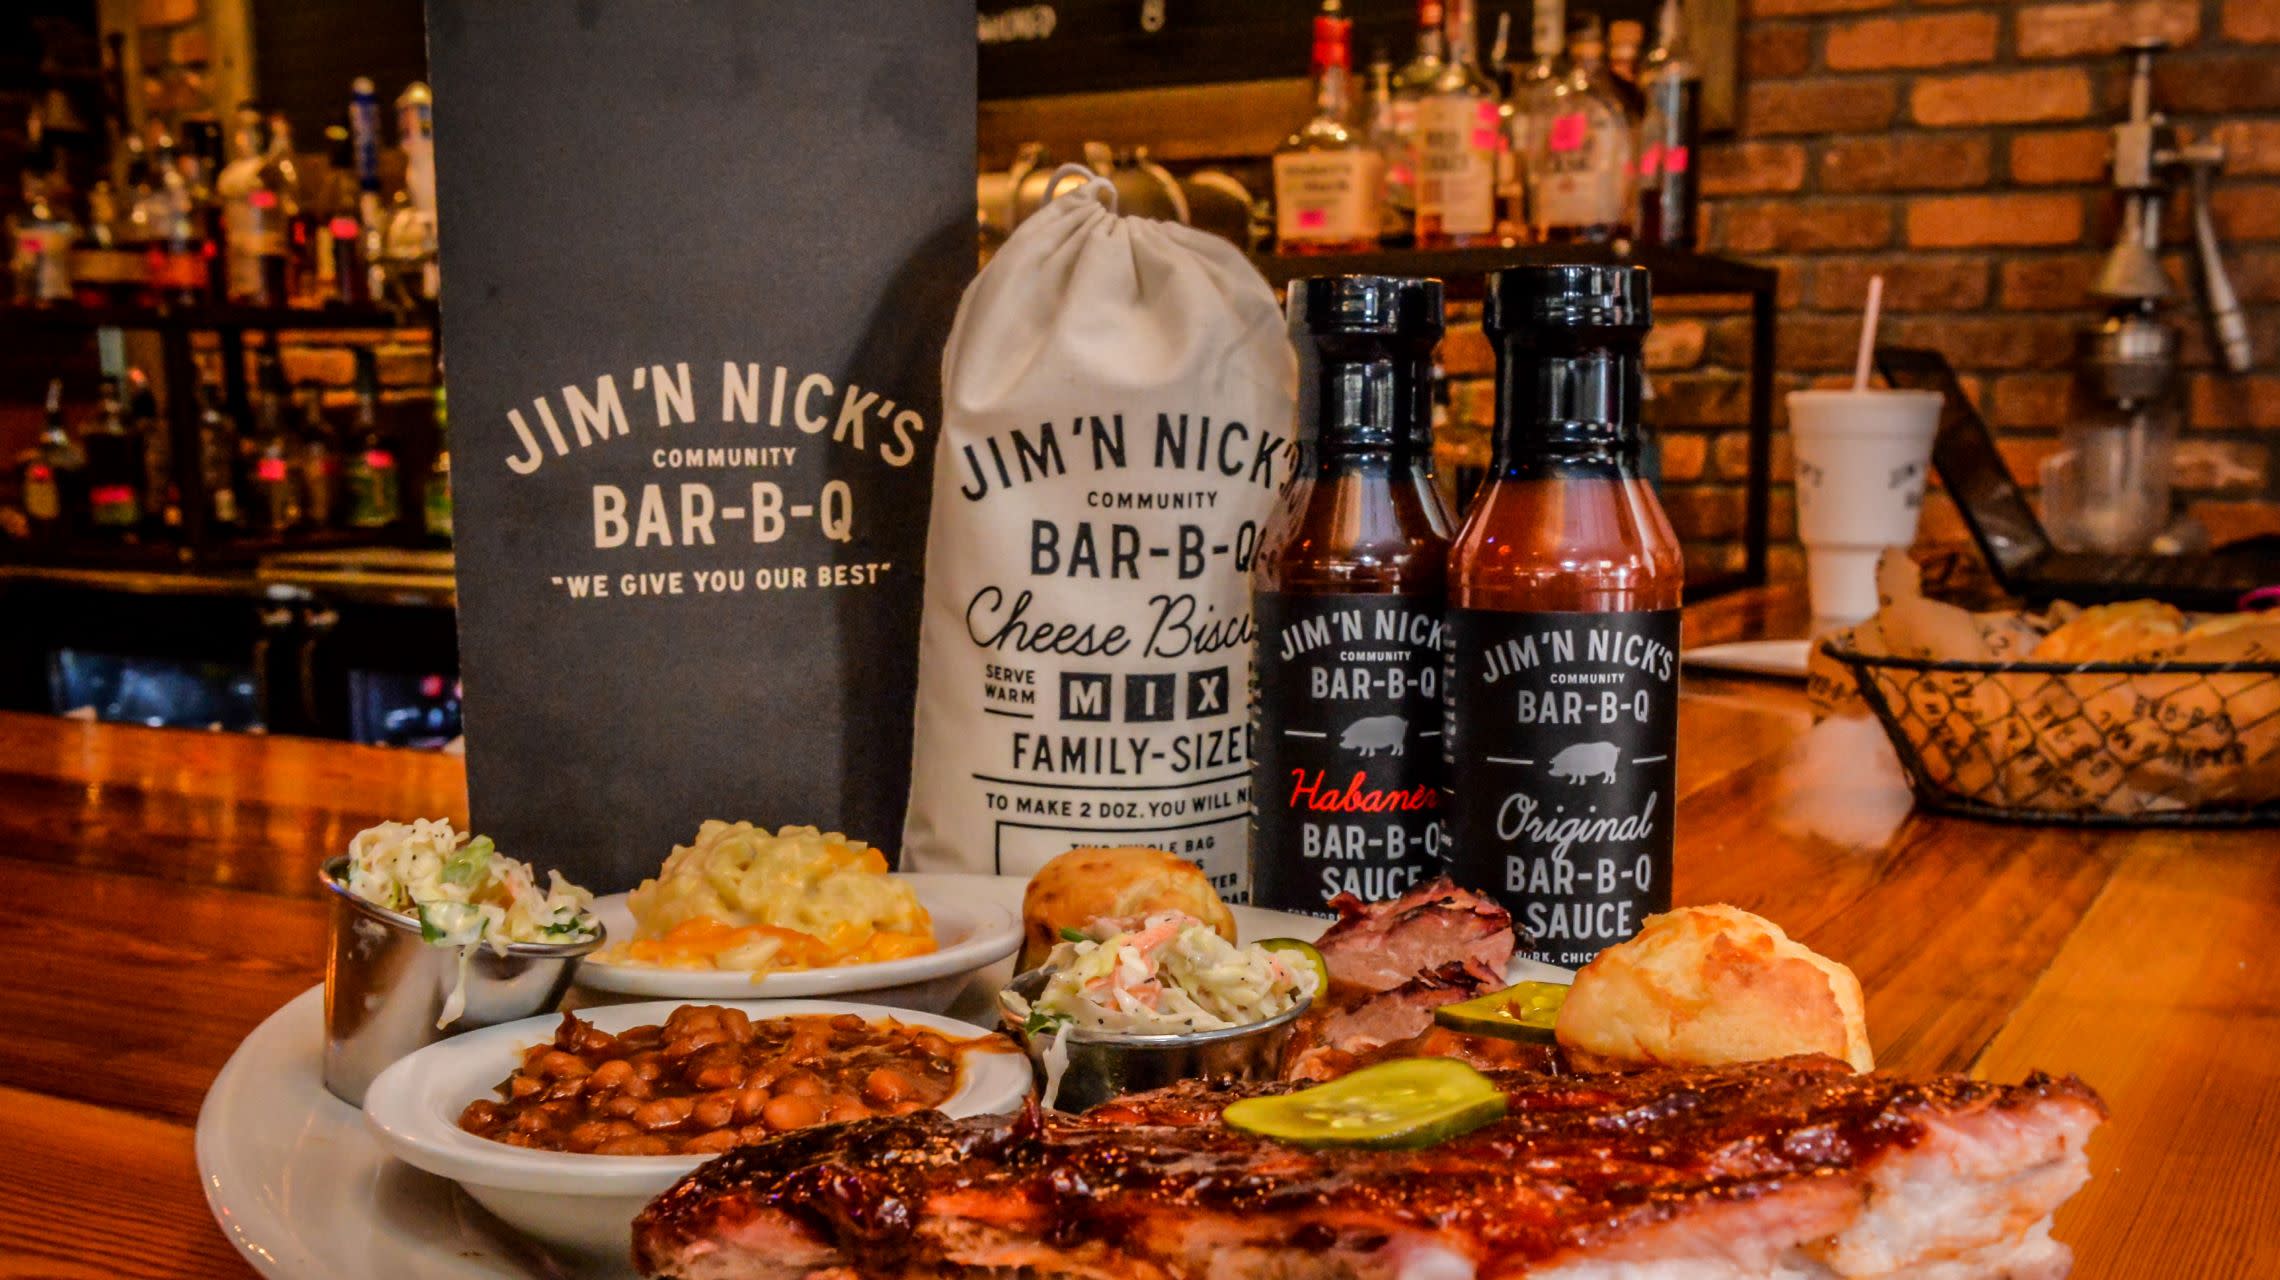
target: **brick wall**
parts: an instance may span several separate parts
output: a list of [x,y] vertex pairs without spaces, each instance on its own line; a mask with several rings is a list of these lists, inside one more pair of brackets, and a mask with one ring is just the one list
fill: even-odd
[[[2066,417],[2074,332],[2101,314],[2087,292],[2117,217],[2103,184],[2108,126],[2126,111],[2126,66],[2115,50],[2136,35],[2163,35],[2176,45],[2157,65],[2156,104],[2196,138],[2215,132],[2229,152],[2215,207],[2235,285],[2249,309],[2258,367],[2246,378],[2213,374],[2196,313],[2180,306],[2189,366],[2177,469],[2185,504],[2220,539],[2280,529],[2273,456],[2280,439],[2280,220],[2280,0],[2100,0],[1994,5],[1913,0],[1744,0],[1742,115],[1736,135],[1705,148],[1706,233],[1711,248],[1781,268],[1780,389],[1842,381],[1851,363],[1867,277],[1884,273],[1887,336],[1946,351],[1999,431],[2014,471],[2031,486]],[[1744,318],[1666,306],[1649,361],[1660,397],[1648,417],[1662,427],[1666,503],[1697,566],[1732,566],[1741,513]],[[1461,451],[1479,448],[1470,430],[1488,420],[1486,345],[1462,326],[1447,347],[1453,444]],[[1785,440],[1776,443],[1774,537],[1795,536]],[[1936,493],[1926,503],[1925,541],[1954,541],[1965,536],[1951,503]],[[2167,218],[2172,276],[2185,283],[2187,223],[2182,199]],[[1796,548],[1776,546],[1774,572],[1796,574]]]

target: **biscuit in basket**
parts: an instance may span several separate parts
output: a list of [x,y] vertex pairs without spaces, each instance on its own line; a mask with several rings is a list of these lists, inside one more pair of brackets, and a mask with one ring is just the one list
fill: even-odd
[[1705,1065],[1755,1061],[1806,1053],[1828,1054],[1864,1071],[1874,1069],[1860,984],[1851,970],[1790,939],[1770,921],[1732,906],[1685,907],[1649,918],[1636,938],[1602,952],[1579,972],[1556,1022],[1556,1037],[1572,1063],[1588,1071],[1634,1064]]
[[2186,634],[2187,620],[2175,607],[2149,599],[2086,607],[2047,633],[2028,655],[2030,661],[2059,663],[2120,662],[2149,658],[2176,647]]
[[1025,971],[1043,962],[1065,928],[1081,929],[1097,918],[1127,918],[1174,910],[1196,917],[1231,943],[1236,940],[1233,915],[1195,863],[1159,849],[1139,847],[1073,849],[1050,860],[1030,879],[1023,901],[1024,941],[1017,968]]

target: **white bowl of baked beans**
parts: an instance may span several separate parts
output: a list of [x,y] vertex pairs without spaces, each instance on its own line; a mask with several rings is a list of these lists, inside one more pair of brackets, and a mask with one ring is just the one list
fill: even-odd
[[1029,1060],[995,1032],[934,1014],[834,1001],[777,1000],[694,1004],[660,1001],[593,1008],[485,1028],[428,1046],[390,1066],[370,1086],[364,1107],[367,1123],[396,1158],[454,1182],[506,1224],[556,1248],[593,1258],[622,1258],[629,1247],[629,1223],[647,1202],[716,1153],[788,1130],[932,1108],[955,1117],[1007,1112],[1019,1108],[1033,1084]]

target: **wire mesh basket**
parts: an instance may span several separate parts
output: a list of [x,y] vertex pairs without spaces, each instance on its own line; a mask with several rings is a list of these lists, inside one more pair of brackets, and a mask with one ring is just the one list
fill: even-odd
[[2244,825],[2280,822],[2280,663],[2006,663],[1928,660],[1861,653],[1832,638],[1821,651],[1851,671],[1860,693],[1889,736],[1920,805],[1933,811],[1999,820],[2100,825]]

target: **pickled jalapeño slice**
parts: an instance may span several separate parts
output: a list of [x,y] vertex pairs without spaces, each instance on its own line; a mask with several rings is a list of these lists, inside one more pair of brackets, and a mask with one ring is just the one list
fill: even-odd
[[1488,1077],[1467,1064],[1449,1058],[1411,1058],[1375,1064],[1317,1086],[1282,1095],[1244,1099],[1225,1108],[1222,1118],[1230,1127],[1296,1145],[1413,1149],[1431,1146],[1492,1122],[1505,1114],[1506,1096]]
[[1437,1024],[1455,1031],[1512,1039],[1550,1043],[1553,1039],[1556,1021],[1570,988],[1563,984],[1527,981],[1466,1001],[1441,1006],[1433,1012]]

